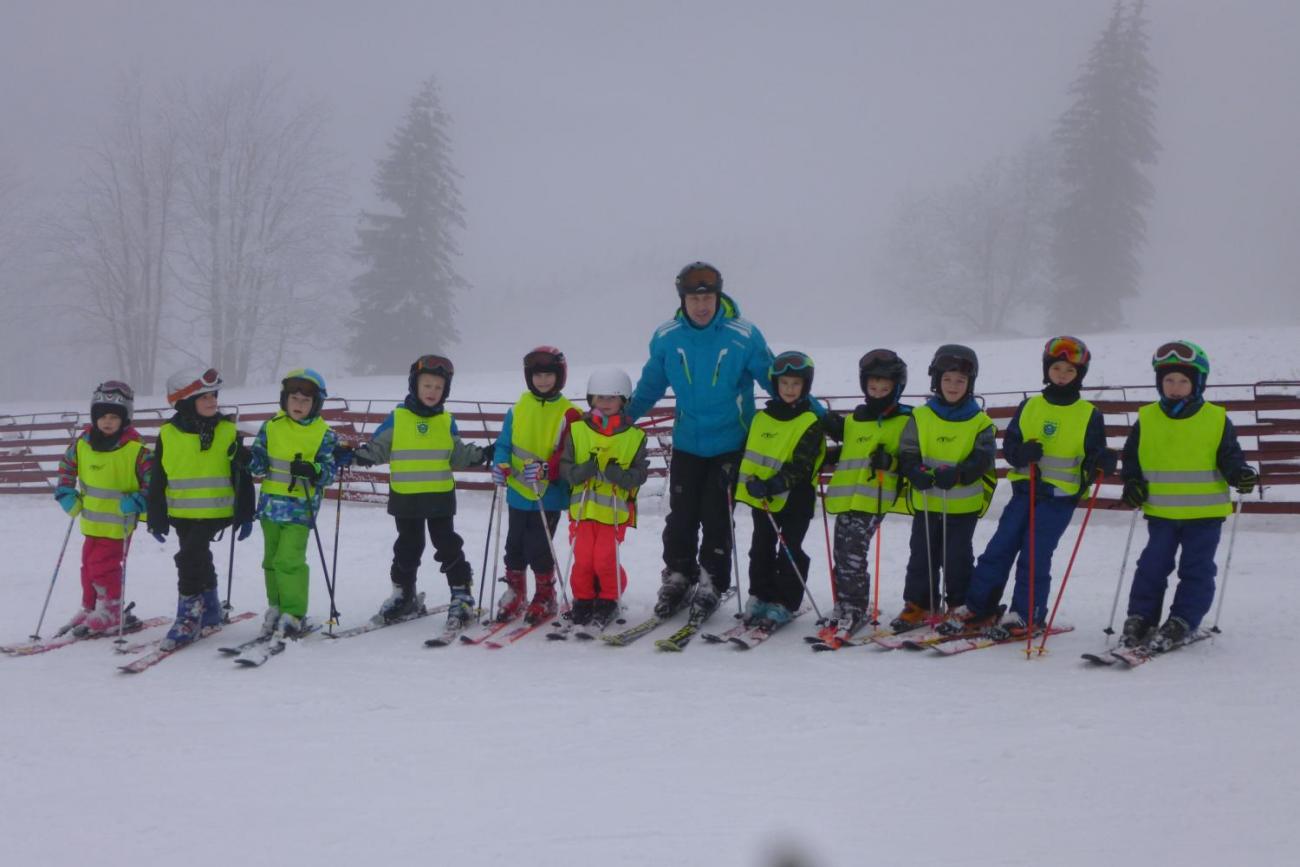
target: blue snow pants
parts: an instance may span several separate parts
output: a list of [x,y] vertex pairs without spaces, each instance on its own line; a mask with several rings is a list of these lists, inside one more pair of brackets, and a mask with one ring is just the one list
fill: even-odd
[[1195,630],[1211,607],[1215,592],[1215,578],[1217,571],[1215,557],[1222,530],[1223,518],[1180,520],[1147,517],[1149,540],[1138,560],[1129,598],[1127,614],[1141,616],[1152,624],[1159,624],[1169,577],[1175,570],[1175,555],[1182,546],[1177,563],[1178,585],[1168,614],[1185,620]]
[[[1000,602],[1014,562],[1015,580],[1010,608],[1027,621],[1029,610],[1028,566],[1029,562],[1029,495],[1027,487],[1016,489],[1001,515],[996,529],[975,567],[965,603],[978,617],[991,614]],[[1073,515],[1077,501],[1073,496],[1037,496],[1035,504],[1035,542],[1034,623],[1045,623],[1051,585],[1051,565],[1054,552]]]

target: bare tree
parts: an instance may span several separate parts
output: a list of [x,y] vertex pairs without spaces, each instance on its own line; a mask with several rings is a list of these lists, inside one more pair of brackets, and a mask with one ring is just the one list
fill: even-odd
[[244,384],[256,370],[278,371],[289,349],[311,343],[319,333],[320,309],[336,284],[345,196],[343,179],[324,143],[328,113],[321,102],[290,100],[285,80],[272,78],[263,68],[252,68],[228,80],[181,91],[176,98],[182,158],[178,201],[184,214],[178,272],[182,289],[178,312],[208,343],[207,361],[220,369],[227,383]]

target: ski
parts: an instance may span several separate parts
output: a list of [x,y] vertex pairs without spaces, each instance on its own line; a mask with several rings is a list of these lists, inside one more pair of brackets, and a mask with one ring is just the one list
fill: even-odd
[[[447,623],[439,634],[425,641],[424,646],[433,648],[448,646],[455,643],[472,621],[458,621]],[[470,613],[472,617],[478,617],[480,613],[476,610]]]
[[[283,652],[289,642],[296,642],[320,631],[321,625],[314,622],[307,622],[299,632],[293,635],[287,635],[278,631],[268,636],[260,636],[238,646],[244,648],[233,658],[235,663],[244,667],[260,667],[272,657]],[[220,648],[222,652],[229,654],[229,648]]]
[[483,646],[492,649],[501,649],[516,642],[527,635],[548,624],[548,620],[544,619],[532,624],[525,622],[504,635],[481,642]]
[[[614,634],[603,634],[601,637],[603,641],[612,646],[625,646],[645,636],[677,615],[683,608],[679,608],[667,617],[662,617],[655,615],[640,623]],[[730,587],[719,596],[719,608],[735,595],[735,587]]]
[[867,624],[867,620],[863,618],[852,622],[844,626],[827,624],[813,636],[805,636],[805,640],[814,652],[827,652],[837,650],[849,642],[862,627]]
[[[357,626],[334,632],[322,632],[323,637],[333,639],[351,638],[362,634],[419,619],[435,614],[442,613],[448,610],[449,604],[444,604],[428,608],[422,608],[416,612],[390,621],[386,621],[378,615]],[[419,596],[422,603],[423,597],[423,592]]]
[[742,633],[729,637],[729,642],[739,649],[748,650],[753,648],[764,642],[776,632],[790,622],[806,613],[810,609],[802,608],[792,613],[791,620],[779,625],[768,620],[764,620],[748,627]]
[[[11,656],[27,656],[39,654],[62,648],[79,642],[105,638],[116,638],[118,631],[114,629],[107,632],[77,634],[74,630],[49,639],[31,641],[24,643],[0,647],[0,651]],[[163,616],[137,621],[123,629],[123,634],[127,635],[170,623],[172,618]]]
[[866,634],[853,634],[847,637],[834,637],[829,641],[810,642],[811,649],[817,652],[824,652],[837,650],[846,647],[864,646],[873,644],[876,638],[895,634],[890,628],[878,626]]
[[[119,670],[126,673],[141,673],[169,657],[201,640],[219,632],[224,624],[203,628],[194,639],[186,643],[170,649],[157,648],[124,664],[118,666]],[[259,616],[254,612],[244,612],[229,619],[226,623],[233,623]]]
[[[968,637],[953,641],[931,645],[930,648],[945,656],[949,656],[989,647],[1026,642],[1026,636],[1022,635],[1001,639],[992,638],[981,635],[974,637]],[[1075,630],[1074,626],[1070,625],[1053,626],[1049,635],[1055,635]],[[1034,633],[1034,639],[1040,638],[1044,632],[1040,629],[1036,629]]]
[[516,627],[522,622],[522,615],[503,621],[495,620],[479,624],[475,627],[461,632],[458,639],[462,644],[473,645],[483,643],[509,628]]
[[591,641],[602,637],[607,629],[613,625],[627,623],[620,608],[611,619],[602,621],[599,617],[594,617],[587,623],[580,626],[573,631],[574,638],[584,641]]
[[746,628],[742,621],[719,635],[701,632],[702,625],[710,618],[706,617],[697,619],[692,616],[683,627],[673,634],[656,642],[656,647],[661,650],[672,652],[681,652],[696,634],[700,634],[705,641],[711,643],[723,643],[734,634],[738,634]]
[[1176,651],[1194,643],[1208,639],[1213,638],[1214,634],[1209,629],[1198,629],[1189,635],[1179,644],[1167,651],[1161,652],[1153,652],[1146,644],[1131,648],[1114,647],[1110,653],[1117,661],[1123,663],[1125,668],[1133,668],[1146,663],[1153,659]]

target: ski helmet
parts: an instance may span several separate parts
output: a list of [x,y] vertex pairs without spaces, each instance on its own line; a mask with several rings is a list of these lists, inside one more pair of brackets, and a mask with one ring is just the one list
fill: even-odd
[[814,374],[814,363],[810,356],[800,351],[787,351],[781,353],[774,358],[769,369],[769,377],[773,391],[779,394],[778,381],[780,376],[797,376],[803,381],[802,391],[800,397],[805,398],[810,395]]
[[896,384],[892,394],[894,403],[900,399],[907,382],[907,366],[904,360],[892,350],[882,348],[870,350],[859,359],[859,380],[861,390],[864,396],[868,396],[867,382],[870,377],[888,378]]
[[208,393],[217,393],[224,382],[215,368],[200,369],[189,367],[176,372],[169,376],[166,383],[168,403],[175,408],[182,401]]
[[1043,384],[1049,384],[1048,369],[1057,361],[1065,361],[1076,367],[1077,375],[1073,385],[1081,385],[1089,367],[1091,356],[1086,344],[1080,339],[1067,335],[1052,337],[1045,343],[1042,357],[1043,367]]
[[702,261],[696,261],[682,268],[676,279],[676,288],[679,296],[698,294],[720,294],[723,287],[723,279],[719,270],[710,264]]
[[[535,348],[526,354],[523,359],[525,381],[529,391],[542,400],[561,393],[567,382],[567,361],[563,352],[553,346],[542,345]],[[541,393],[536,390],[532,381],[533,373],[548,372],[556,375],[555,385],[546,393]]]
[[281,384],[280,405],[281,409],[287,412],[287,404],[288,396],[293,393],[302,393],[312,398],[312,406],[307,418],[312,420],[319,415],[324,400],[328,395],[325,382],[321,374],[310,368],[298,368],[288,372],[282,380]]
[[593,397],[600,395],[616,395],[622,397],[625,403],[630,398],[632,391],[632,384],[630,378],[623,370],[616,368],[599,368],[590,375],[587,384],[587,399],[590,404]]
[[449,397],[455,371],[452,361],[445,356],[434,354],[420,356],[410,367],[408,377],[408,393],[414,397],[417,393],[417,381],[420,374],[426,373],[434,374],[444,378],[444,390],[439,405]]
[[1191,341],[1185,340],[1175,340],[1161,345],[1152,356],[1152,365],[1156,375],[1156,386],[1159,393],[1163,396],[1161,385],[1163,377],[1169,372],[1181,372],[1193,382],[1193,399],[1199,399],[1203,392],[1210,370],[1209,358],[1201,346]]
[[99,384],[93,393],[91,405],[91,417],[92,423],[104,414],[111,412],[120,416],[124,427],[132,422],[134,399],[133,389],[126,383],[114,379]]
[[977,354],[969,347],[957,344],[944,344],[937,349],[929,366],[928,370],[931,380],[930,386],[932,394],[940,394],[940,382],[943,374],[952,371],[960,372],[968,376],[969,380],[966,394],[962,397],[967,397],[973,394],[976,380],[979,370]]

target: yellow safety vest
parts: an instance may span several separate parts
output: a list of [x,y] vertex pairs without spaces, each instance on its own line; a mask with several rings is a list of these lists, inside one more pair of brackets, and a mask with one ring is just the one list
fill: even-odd
[[543,402],[531,392],[525,392],[513,408],[511,427],[511,474],[507,479],[508,486],[530,501],[539,500],[545,493],[549,483],[545,478],[539,478],[536,491],[520,477],[526,463],[547,463],[558,442],[559,434],[567,412],[573,405],[563,395]]
[[[840,458],[826,492],[825,509],[833,515],[853,511],[871,513],[907,512],[906,502],[900,498],[900,477],[897,473],[897,457],[900,438],[909,416],[895,415],[883,421],[876,420],[858,421],[851,416],[845,419],[844,440]],[[882,445],[891,459],[891,467],[883,472],[884,482],[883,488],[878,484],[877,473],[870,468],[870,457]]]
[[318,416],[307,424],[301,424],[283,412],[265,423],[266,445],[269,462],[267,473],[261,487],[262,493],[301,499],[306,499],[309,484],[302,479],[291,480],[290,464],[297,458],[313,463],[329,428],[325,421]]
[[103,452],[94,450],[85,438],[78,440],[76,450],[78,478],[83,497],[80,515],[80,528],[85,536],[118,539],[125,539],[128,526],[133,526],[139,516],[122,514],[120,508],[121,496],[140,491],[136,468],[138,455],[144,447],[142,442],[134,439],[111,451]]
[[[799,440],[817,420],[816,414],[806,410],[793,419],[782,421],[765,412],[757,413],[752,422],[737,476],[736,500],[762,509],[763,501],[751,496],[745,488],[746,482],[751,479],[767,480],[776,475],[780,468],[792,458]],[[788,499],[789,490],[767,498],[768,509],[775,514],[783,509]],[[826,453],[825,442],[822,438],[811,478],[815,479]]]
[[431,417],[420,416],[404,408],[394,410],[393,436],[390,457],[390,490],[402,494],[439,493],[453,491],[455,483],[451,468],[451,456],[455,444],[451,430],[453,416],[446,411]]
[[228,518],[234,515],[235,492],[232,480],[232,467],[229,453],[237,438],[236,426],[224,418],[217,424],[210,447],[201,451],[199,435],[182,431],[169,422],[161,426],[159,436],[162,446],[162,464],[167,477],[166,494],[168,512],[171,517],[193,519]]
[[[1037,440],[1043,447],[1043,456],[1038,465],[1037,475],[1045,482],[1058,488],[1070,495],[1077,495],[1082,487],[1082,467],[1086,429],[1095,407],[1089,401],[1081,399],[1065,406],[1052,404],[1041,395],[1035,395],[1026,402],[1020,413],[1019,425],[1024,440]],[[1028,466],[1011,469],[1007,477],[1011,481],[1029,479]]]
[[[932,469],[944,466],[955,466],[972,453],[978,435],[994,423],[982,410],[971,418],[963,421],[949,421],[941,418],[929,406],[920,406],[913,411],[922,463]],[[982,514],[987,507],[986,496],[990,493],[988,484],[983,480],[970,484],[960,484],[945,493],[934,489],[924,492],[911,489],[911,504],[914,511],[941,512],[945,507],[949,514]]]
[[1145,515],[1170,519],[1191,519],[1225,517],[1232,513],[1231,497],[1228,484],[1217,468],[1217,453],[1225,430],[1227,415],[1223,407],[1206,402],[1193,416],[1177,420],[1170,418],[1154,403],[1139,408],[1140,435],[1138,453],[1143,476],[1149,482],[1149,495],[1142,507]]
[[[585,422],[572,424],[571,431],[575,464],[583,463],[592,456],[596,456],[598,468],[602,471],[612,462],[625,470],[629,467],[646,438],[644,430],[633,426],[611,436],[602,435]],[[571,499],[569,513],[574,520],[593,520],[603,524],[620,525],[628,522],[631,514],[630,504],[635,500],[636,490],[628,490],[615,486],[598,474],[585,482]]]

